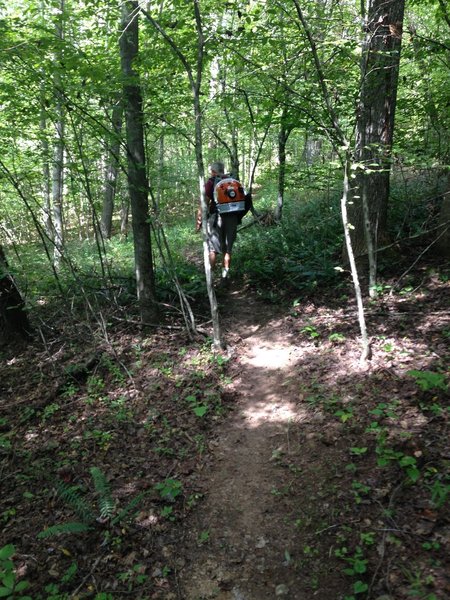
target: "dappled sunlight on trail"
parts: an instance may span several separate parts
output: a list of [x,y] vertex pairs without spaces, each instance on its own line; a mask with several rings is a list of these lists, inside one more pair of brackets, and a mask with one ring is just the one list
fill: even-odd
[[[294,403],[283,397],[283,386],[285,381],[289,376],[289,370],[292,369],[295,356],[295,348],[291,345],[290,340],[278,337],[274,342],[266,344],[259,339],[247,339],[249,350],[248,354],[243,356],[241,362],[243,367],[253,369],[252,385],[257,384],[255,389],[247,389],[247,401],[241,412],[247,426],[254,428],[266,423],[279,424],[289,423],[300,420],[298,409]],[[243,380],[240,385],[245,389],[248,381]]]
[[[187,553],[195,556],[184,575],[182,585],[185,600],[202,600],[217,598],[224,600],[271,600],[282,592],[292,600],[304,600],[308,585],[286,557],[298,552],[299,532],[294,525],[301,511],[310,510],[300,496],[293,502],[293,488],[299,477],[309,497],[317,482],[324,482],[329,476],[328,463],[317,465],[309,452],[313,443],[315,456],[320,456],[321,462],[330,452],[306,438],[305,427],[310,432],[316,410],[300,400],[299,372],[310,359],[313,363],[317,348],[299,345],[295,332],[288,329],[284,320],[273,314],[261,314],[265,307],[259,306],[260,321],[255,323],[253,309],[244,324],[239,324],[240,337],[231,373],[231,387],[239,397],[234,410],[223,424],[214,451],[215,465],[208,475],[208,495],[197,518]],[[209,531],[209,548],[198,549],[197,540],[202,531]],[[335,577],[330,567],[329,583],[334,586]],[[319,469],[314,475],[312,484],[311,469]]]
[[253,355],[245,359],[245,363],[251,366],[261,368],[265,368],[270,370],[283,369],[289,366],[291,362],[292,348],[289,346],[283,348],[279,347],[269,347],[261,346],[253,349]]
[[298,410],[293,403],[289,402],[285,403],[279,400],[272,399],[267,399],[266,401],[262,400],[253,403],[241,412],[246,420],[247,427],[255,428],[265,423],[279,424],[297,422],[303,419],[298,413]]

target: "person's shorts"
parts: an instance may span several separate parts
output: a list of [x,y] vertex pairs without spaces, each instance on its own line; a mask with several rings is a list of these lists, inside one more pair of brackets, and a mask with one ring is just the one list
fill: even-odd
[[210,252],[223,253],[227,253],[231,254],[236,237],[237,227],[239,222],[239,218],[237,214],[230,213],[225,215],[213,214],[208,217],[207,231],[208,233],[208,249]]

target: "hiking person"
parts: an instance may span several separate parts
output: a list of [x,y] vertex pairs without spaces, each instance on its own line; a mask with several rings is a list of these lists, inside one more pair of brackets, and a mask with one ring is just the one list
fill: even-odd
[[[223,254],[221,280],[224,284],[228,281],[232,250],[236,237],[237,227],[242,219],[242,212],[222,212],[218,206],[218,202],[215,196],[216,186],[223,180],[236,182],[235,180],[225,175],[223,162],[213,162],[210,167],[210,176],[205,185],[205,195],[208,206],[207,239],[209,254],[209,260],[212,269],[215,266],[218,254]],[[201,208],[197,215],[196,230],[200,229],[202,223]],[[239,189],[244,193],[241,186]],[[235,183],[240,186],[238,182]]]

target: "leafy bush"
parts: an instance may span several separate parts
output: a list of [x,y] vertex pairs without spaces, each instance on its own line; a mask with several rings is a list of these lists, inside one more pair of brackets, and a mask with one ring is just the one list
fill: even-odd
[[436,225],[442,200],[441,194],[445,191],[446,177],[437,175],[426,170],[422,172],[410,169],[405,172],[397,171],[392,178],[388,223],[391,234],[394,238],[404,238],[424,232]]
[[342,235],[338,203],[319,199],[303,204],[288,205],[283,215],[282,223],[267,228],[257,225],[241,232],[237,241],[233,267],[257,286],[266,286],[287,287],[297,289],[311,289],[321,284],[337,278],[335,267],[342,245]]
[[14,599],[21,600],[32,600],[30,596],[24,596],[20,594],[30,586],[29,582],[23,580],[21,581],[17,581],[12,559],[15,552],[15,547],[11,544],[9,544],[0,548],[0,597],[12,600]]

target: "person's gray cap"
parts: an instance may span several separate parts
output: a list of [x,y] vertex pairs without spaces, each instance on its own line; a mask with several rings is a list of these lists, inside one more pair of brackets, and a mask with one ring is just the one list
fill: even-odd
[[224,173],[224,163],[217,161],[218,162],[214,162],[210,165],[210,169],[220,175],[223,175]]

